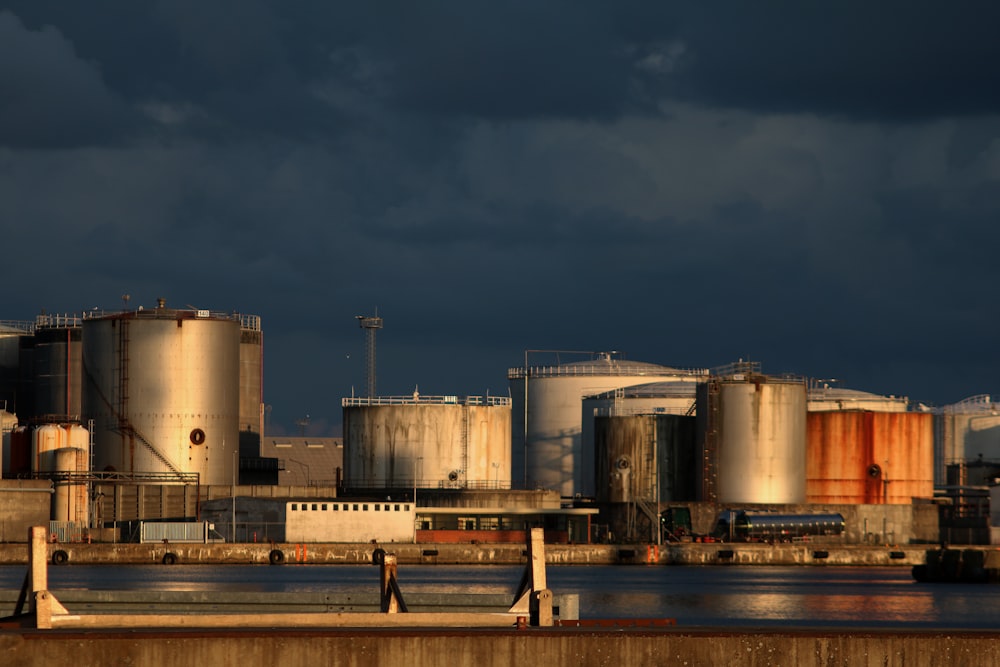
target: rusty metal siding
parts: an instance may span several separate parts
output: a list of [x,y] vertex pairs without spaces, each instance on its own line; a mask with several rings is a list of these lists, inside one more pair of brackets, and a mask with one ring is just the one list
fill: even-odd
[[888,504],[910,504],[914,498],[929,498],[933,496],[933,416],[929,413],[888,413],[866,411],[810,412],[807,417],[807,503]]
[[679,415],[637,415],[631,416],[595,418],[595,445],[597,453],[597,497],[600,502],[622,503],[640,500],[667,502],[672,501],[687,501],[695,499],[695,417]]

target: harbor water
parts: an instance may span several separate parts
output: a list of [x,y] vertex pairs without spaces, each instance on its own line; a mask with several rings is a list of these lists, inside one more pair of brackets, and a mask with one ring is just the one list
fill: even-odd
[[[580,618],[674,618],[680,627],[703,628],[755,627],[795,628],[899,628],[932,630],[1000,628],[1000,605],[995,605],[997,586],[966,584],[923,584],[913,581],[909,567],[765,567],[743,566],[688,567],[636,566],[549,566],[547,586],[557,594],[578,594]],[[360,565],[290,565],[149,565],[121,566],[73,565],[49,568],[49,588],[55,592],[70,589],[144,591],[335,592],[345,594],[378,591],[379,568]],[[524,568],[517,566],[465,566],[413,565],[400,568],[398,580],[404,597],[408,593],[484,593],[513,595]],[[1,566],[0,590],[19,590],[25,574],[24,566]]]

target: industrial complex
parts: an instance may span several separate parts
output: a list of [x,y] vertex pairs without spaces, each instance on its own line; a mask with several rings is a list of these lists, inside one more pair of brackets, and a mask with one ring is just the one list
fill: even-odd
[[368,392],[343,399],[343,438],[276,437],[264,432],[263,329],[259,316],[170,307],[161,299],[149,307],[38,317],[32,322],[0,321],[0,425],[3,437],[0,541],[25,541],[28,525],[48,525],[53,541],[388,542],[445,543],[523,542],[525,529],[541,527],[548,543],[662,543],[670,541],[835,541],[848,544],[996,543],[989,501],[1000,471],[1000,416],[989,396],[975,396],[954,405],[931,408],[801,377],[765,374],[758,362],[739,360],[724,367],[684,369],[623,359],[618,353],[526,352],[524,366],[508,369],[509,393],[501,396],[378,396],[375,384],[375,336],[382,318],[358,316],[368,347]]

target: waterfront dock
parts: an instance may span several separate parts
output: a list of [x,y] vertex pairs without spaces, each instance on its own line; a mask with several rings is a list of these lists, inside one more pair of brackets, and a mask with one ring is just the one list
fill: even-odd
[[[173,543],[141,544],[59,543],[47,545],[50,560],[55,565],[219,564],[363,564],[372,562],[372,553],[378,547],[395,554],[400,564],[474,565],[479,564],[523,564],[527,560],[524,544],[353,544]],[[923,564],[930,545],[851,545],[803,542],[790,544],[731,543],[631,544],[624,545],[546,544],[546,562],[551,565],[783,565],[848,566],[910,566]],[[26,564],[27,558],[24,543],[0,543],[0,565]]]

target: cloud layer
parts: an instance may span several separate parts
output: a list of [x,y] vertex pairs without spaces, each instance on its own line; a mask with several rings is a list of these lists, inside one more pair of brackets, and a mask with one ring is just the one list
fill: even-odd
[[507,368],[522,363],[524,349],[623,350],[629,358],[680,366],[708,367],[750,357],[770,371],[841,379],[846,386],[941,404],[993,390],[1000,365],[992,353],[1000,181],[1000,93],[994,82],[1000,48],[991,31],[1000,10],[977,4],[975,12],[931,3],[848,3],[830,7],[727,4],[704,8],[660,8],[644,3],[364,3],[353,8],[316,2],[111,2],[104,9],[38,0],[0,3],[0,210],[7,234],[5,319],[31,319],[37,313],[115,306],[124,291],[138,304],[194,305],[260,314],[265,328],[265,391],[275,429],[290,429],[307,412],[316,432],[337,432],[341,397],[364,388],[364,338],[353,317],[379,310],[386,323],[379,337],[379,393],[466,394],[505,393]]

